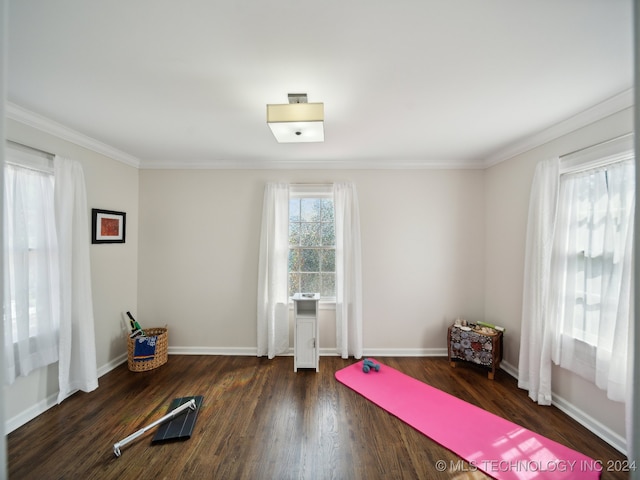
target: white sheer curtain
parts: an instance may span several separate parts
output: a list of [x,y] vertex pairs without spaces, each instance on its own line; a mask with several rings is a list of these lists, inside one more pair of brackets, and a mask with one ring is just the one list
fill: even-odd
[[4,170],[4,282],[4,327],[5,381],[11,384],[17,376],[25,376],[33,370],[55,362],[58,358],[59,296],[59,277],[56,233],[53,208],[54,186],[52,172],[44,172],[7,163]]
[[83,171],[78,162],[56,156],[54,160],[55,182],[55,210],[60,259],[61,296],[60,309],[59,354],[59,387],[58,404],[77,390],[91,391],[98,387],[98,383],[90,268],[89,243],[89,224],[86,192]]
[[270,183],[265,186],[259,259],[258,298],[257,303],[257,355],[262,356],[266,355],[271,359],[277,355],[286,352],[289,347],[288,289],[289,217],[289,184],[277,183]]
[[525,252],[525,262],[522,317],[519,362],[518,387],[528,390],[531,399],[542,405],[551,405],[551,348],[553,316],[549,313],[550,274],[557,206],[560,162],[559,157],[542,161],[536,166],[530,197]]
[[630,449],[633,435],[631,412],[633,376],[632,368],[633,352],[631,340],[634,334],[632,311],[633,239],[635,200],[635,161],[621,161],[582,172],[561,174],[558,158],[538,163],[531,192],[527,233],[518,387],[526,389],[533,400],[545,406],[551,403],[551,366],[552,362],[593,382],[607,393],[608,399],[625,402],[627,443]]
[[337,350],[343,359],[351,355],[358,359],[362,357],[363,352],[362,323],[362,299],[360,222],[357,192],[354,183],[334,183],[334,199],[336,234],[336,327]]
[[566,279],[552,289],[559,295],[553,306],[560,323],[555,330],[553,354],[554,362],[593,382],[607,393],[609,399],[625,402],[627,395],[628,343],[630,324],[631,286],[635,173],[633,162],[627,161],[588,171],[563,175],[560,184],[560,203],[555,248],[558,253],[553,261],[554,277]]

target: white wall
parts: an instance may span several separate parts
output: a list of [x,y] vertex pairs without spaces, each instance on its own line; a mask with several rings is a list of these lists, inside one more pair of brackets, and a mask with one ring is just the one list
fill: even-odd
[[[7,121],[6,138],[11,140],[79,161],[82,165],[85,177],[89,208],[99,208],[127,212],[126,244],[90,245],[96,342],[97,366],[102,371],[108,370],[126,354],[126,338],[121,335],[121,311],[137,308],[138,193],[138,169],[13,120]],[[8,425],[18,424],[51,405],[58,393],[58,373],[56,364],[32,372],[28,377],[19,377],[13,385],[4,388],[6,411],[5,415]],[[91,237],[91,232],[87,232],[88,242]]]
[[[140,222],[139,317],[146,325],[169,326],[170,350],[254,353],[256,348],[256,300],[259,244],[264,184],[269,181],[316,183],[350,180],[357,185],[360,204],[363,258],[363,304],[365,352],[445,353],[446,327],[458,315],[481,320],[484,309],[484,212],[483,172],[478,170],[362,170],[350,171],[198,170],[140,170]],[[335,348],[335,314],[331,311],[321,311],[321,350]]]
[[[505,361],[517,368],[520,342],[525,240],[530,188],[536,163],[542,159],[559,156],[633,131],[633,109],[627,109],[490,168],[485,171],[486,208],[485,227],[486,231],[485,312],[487,320],[504,325],[507,329],[505,337]],[[568,409],[579,409],[578,415],[585,414],[589,417],[588,421],[601,422],[604,434],[610,434],[621,442],[624,437],[624,409],[623,404],[607,400],[606,395],[592,384],[565,370],[554,367],[552,374],[552,390],[559,403],[568,402]]]

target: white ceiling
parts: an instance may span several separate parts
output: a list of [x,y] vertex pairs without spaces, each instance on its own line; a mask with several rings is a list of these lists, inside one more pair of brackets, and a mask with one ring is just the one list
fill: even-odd
[[[479,167],[499,161],[533,135],[633,88],[632,0],[298,0],[9,0],[8,101],[13,105],[50,119],[137,159],[141,168],[210,167],[264,168],[275,167],[392,167],[396,166]],[[287,93],[307,93],[310,102],[325,102],[325,143],[277,144],[266,123],[266,103],[287,103]]]

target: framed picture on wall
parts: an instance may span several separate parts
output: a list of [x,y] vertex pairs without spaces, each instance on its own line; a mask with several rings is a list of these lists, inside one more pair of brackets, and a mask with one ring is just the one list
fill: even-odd
[[125,243],[126,221],[126,213],[122,212],[98,209],[92,209],[92,244],[109,243]]

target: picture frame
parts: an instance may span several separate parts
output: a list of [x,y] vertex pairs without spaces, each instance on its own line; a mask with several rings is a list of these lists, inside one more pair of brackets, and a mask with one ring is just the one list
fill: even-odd
[[98,209],[93,208],[92,211],[92,244],[119,243],[125,243],[126,225],[126,213],[117,211]]

